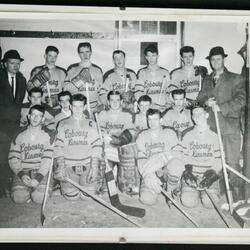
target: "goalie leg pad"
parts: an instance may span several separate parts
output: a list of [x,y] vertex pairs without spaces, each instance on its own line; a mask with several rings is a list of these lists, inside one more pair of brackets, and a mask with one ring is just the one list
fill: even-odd
[[[219,186],[219,181],[216,181],[207,190],[209,193],[211,197],[215,203],[218,203],[219,199],[220,199],[219,194],[220,193]],[[204,207],[209,209],[213,209],[214,207],[210,199],[207,195],[205,191],[201,191],[201,201]]]
[[134,144],[129,144],[120,148],[119,153],[120,162],[118,165],[118,177],[117,175],[118,182],[118,186],[121,192],[125,192],[129,194],[137,194],[139,193],[140,181],[140,176],[136,162],[136,145]]
[[180,197],[182,205],[189,208],[193,208],[198,206],[200,198],[200,192],[194,188],[189,186],[183,181],[182,180],[181,197]]
[[140,202],[146,205],[151,206],[156,204],[159,196],[159,194],[154,192],[154,191],[149,188],[142,182],[142,184],[140,190],[139,198]]

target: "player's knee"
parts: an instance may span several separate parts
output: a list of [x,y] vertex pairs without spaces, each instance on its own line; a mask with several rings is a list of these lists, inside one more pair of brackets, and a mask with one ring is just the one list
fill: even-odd
[[186,207],[191,208],[197,207],[199,202],[199,197],[198,193],[194,192],[188,192],[182,191],[180,199],[181,199],[181,203]]
[[42,204],[44,197],[44,192],[40,192],[36,190],[31,193],[31,198],[33,202],[38,204]]
[[30,196],[30,195],[29,191],[25,190],[16,190],[12,192],[11,195],[12,200],[16,203],[24,203],[29,200]]
[[152,206],[152,205],[156,204],[158,195],[149,191],[141,191],[140,194],[139,198],[140,202],[146,205]]
[[[201,195],[201,198],[202,204],[205,208],[209,209],[213,209],[214,207],[213,203],[212,202],[208,196],[205,193]],[[212,198],[214,203],[218,203],[219,201],[219,196],[215,193],[210,193],[211,198]]]

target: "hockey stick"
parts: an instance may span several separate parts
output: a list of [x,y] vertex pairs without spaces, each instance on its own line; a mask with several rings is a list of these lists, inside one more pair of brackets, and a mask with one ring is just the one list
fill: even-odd
[[134,225],[138,227],[142,227],[142,226],[133,220],[131,219],[124,213],[117,208],[115,206],[111,205],[102,199],[98,197],[98,196],[91,193],[85,189],[83,189],[85,188],[74,181],[67,177],[65,177],[65,180],[71,184],[73,185],[84,193],[85,193],[93,199],[102,205],[106,207],[120,216],[128,221]]
[[163,76],[162,85],[160,91],[159,103],[159,107],[161,105],[161,101],[162,97],[163,88],[165,85],[166,75]]
[[[118,209],[128,215],[139,217],[144,217],[146,212],[145,209],[140,208],[136,207],[128,206],[121,204],[118,193],[117,188],[117,187],[113,172],[105,155],[104,153],[104,159],[106,167],[105,172],[105,177],[108,188],[109,196],[111,204]],[[97,112],[96,114],[95,112],[95,118],[97,123],[97,127],[100,138],[103,145],[104,147],[105,145],[103,139]]]
[[225,159],[225,154],[222,140],[220,128],[220,124],[219,123],[217,111],[213,108],[213,113],[214,111],[216,125],[218,138],[219,140],[219,145],[221,154],[222,164],[224,179],[226,187],[226,191],[229,204],[230,213],[232,216],[233,212],[232,203],[232,198],[230,192],[228,176]]
[[90,105],[89,92],[89,86],[87,85],[89,85],[87,81],[86,83],[86,90],[87,104],[87,109],[89,114],[89,118],[91,118],[92,117]]
[[53,166],[53,158],[52,156],[51,163],[49,170],[48,177],[46,185],[44,197],[41,209],[40,220],[43,227],[46,218],[44,213],[47,200],[47,199],[49,188],[52,172]]
[[224,223],[225,223],[228,228],[232,228],[231,227],[227,221],[225,216],[221,211],[220,209],[216,203],[213,199],[211,195],[209,193],[208,189],[206,188],[204,189],[206,193],[213,205],[215,209],[219,215],[222,219]]
[[48,93],[49,100],[50,106],[53,106],[52,103],[50,90],[48,80],[46,83],[46,86]]
[[236,175],[241,178],[245,181],[250,184],[250,179],[249,179],[240,173],[236,170],[231,167],[227,164],[225,165],[228,170],[232,172]]
[[128,86],[129,74],[126,74],[125,79],[125,92],[128,92]]
[[185,211],[184,211],[174,199],[163,189],[161,189],[161,191],[166,198],[170,200],[181,213],[185,215],[185,217],[189,219],[192,223],[196,227],[198,228],[199,226],[197,222]]

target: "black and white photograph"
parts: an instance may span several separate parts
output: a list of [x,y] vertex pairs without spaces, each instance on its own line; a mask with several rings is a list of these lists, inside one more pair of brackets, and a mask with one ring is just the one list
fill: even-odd
[[[0,5],[0,211],[0,240],[11,240],[12,231],[15,239],[23,240],[19,230],[33,232],[39,239],[39,230],[51,237],[58,233],[72,238],[84,229],[89,238],[79,238],[84,241],[95,241],[94,235],[100,240],[108,242],[110,238],[100,238],[109,230],[119,237],[120,242],[127,242],[126,229],[135,238],[138,231],[139,241],[154,242],[154,235],[165,235],[164,230],[170,230],[170,234],[181,237],[192,232],[194,237],[203,232],[203,237],[209,240],[209,235],[218,233],[216,237],[222,237],[232,230],[249,234],[250,220],[250,172],[249,57],[249,12],[199,12],[192,16],[191,11],[170,11],[162,9],[131,9],[83,7],[79,8],[43,7],[39,9],[34,6],[20,9]],[[250,242],[250,236],[245,236],[244,240]]]

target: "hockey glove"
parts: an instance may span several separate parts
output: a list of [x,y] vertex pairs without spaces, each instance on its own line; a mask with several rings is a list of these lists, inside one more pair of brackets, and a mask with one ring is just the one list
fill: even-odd
[[196,66],[194,67],[195,71],[195,76],[201,75],[202,79],[203,78],[207,75],[208,72],[206,67],[202,66]]
[[86,82],[88,83],[92,82],[92,79],[88,68],[83,68],[79,73],[79,74],[75,76],[75,77],[71,79],[71,82],[74,86],[76,88],[75,91],[80,91],[83,86]]
[[50,80],[51,76],[51,75],[49,71],[48,67],[45,67],[41,69],[37,74],[33,76],[29,82],[27,83],[27,87],[28,91],[35,87],[37,87],[42,88],[44,84]]
[[64,179],[66,176],[66,171],[65,166],[64,159],[63,157],[59,157],[55,159],[56,164],[55,164],[56,166],[54,172],[54,178],[59,181],[64,181]]
[[112,140],[110,142],[111,145],[120,147],[124,145],[129,144],[132,140],[133,138],[129,130],[127,129],[123,131],[120,135],[121,136],[117,136],[113,135],[112,138]]
[[182,178],[188,186],[195,188],[197,187],[197,178],[193,175],[192,170],[192,165],[188,164],[186,166],[185,164],[185,169],[182,175]]
[[204,188],[209,188],[215,181],[219,179],[219,177],[214,170],[210,169],[206,171],[203,175],[203,177],[199,185],[199,187]]

